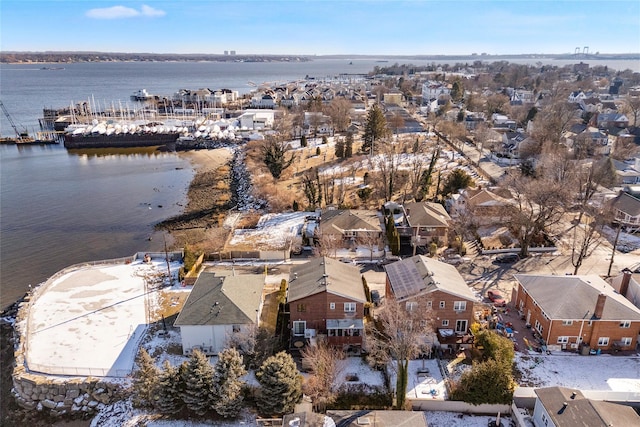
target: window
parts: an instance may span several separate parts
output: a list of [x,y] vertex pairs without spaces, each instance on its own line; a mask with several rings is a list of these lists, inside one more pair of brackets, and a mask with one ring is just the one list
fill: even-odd
[[432,307],[432,301],[427,301],[427,306],[430,310]]
[[344,311],[347,312],[351,312],[355,313],[356,309],[356,303],[354,302],[350,302],[348,303],[344,303]]
[[298,336],[304,336],[304,334],[306,327],[306,321],[294,321],[293,324],[293,335]]
[[446,305],[445,301],[440,301],[439,306],[442,309],[444,309]]
[[417,302],[406,302],[405,307],[406,307],[406,311],[411,312],[415,312],[413,311],[417,310],[418,304]]
[[455,332],[460,334],[461,333],[466,333],[467,331],[467,320],[458,320],[457,319],[456,324]]
[[306,310],[306,305],[304,304],[297,304],[297,312],[305,312]]
[[234,324],[233,326],[232,324],[232,329],[233,333],[239,333],[241,328],[240,329],[240,325],[238,325]]
[[560,344],[567,344],[568,342],[568,336],[559,336],[557,340],[557,343]]
[[543,412],[541,419],[542,417],[542,420],[545,426],[548,426],[548,422],[549,420]]
[[543,330],[543,326],[536,320],[534,326],[536,331],[541,334]]
[[573,323],[573,321],[571,320],[563,320],[562,323],[563,326],[571,326]]
[[330,304],[330,310],[335,310],[335,303],[333,302],[331,303]]
[[623,321],[618,325],[622,328],[630,328],[631,322],[632,321]]
[[449,324],[449,320],[445,320],[447,319],[443,320],[442,321],[442,325],[443,327],[447,327]]
[[621,340],[622,345],[625,346],[630,346],[632,342],[632,338],[630,337],[623,337]]
[[593,325],[593,321],[591,319],[588,323],[588,326],[592,326]]
[[455,301],[454,304],[454,310],[457,311],[462,311],[466,310],[466,301]]
[[598,346],[608,346],[609,342],[609,337],[599,337],[598,342]]

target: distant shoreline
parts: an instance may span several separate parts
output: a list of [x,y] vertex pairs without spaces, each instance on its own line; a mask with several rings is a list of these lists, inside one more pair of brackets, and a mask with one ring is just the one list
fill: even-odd
[[35,64],[58,63],[93,62],[306,62],[325,59],[387,59],[391,61],[408,61],[412,60],[429,61],[494,61],[514,59],[546,59],[587,61],[626,60],[640,60],[640,53],[631,53],[589,54],[581,53],[573,54],[569,53],[561,54],[481,54],[459,55],[374,55],[352,54],[318,55],[287,55],[267,54],[263,55],[255,54],[237,55],[225,54],[161,54],[139,53],[95,52],[61,52],[4,52],[0,59],[0,63],[13,64],[21,64],[30,63]]

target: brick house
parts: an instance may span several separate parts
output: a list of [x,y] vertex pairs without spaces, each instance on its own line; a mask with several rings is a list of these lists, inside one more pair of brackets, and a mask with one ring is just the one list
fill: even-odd
[[382,215],[378,211],[372,210],[344,210],[331,209],[322,211],[318,225],[315,230],[316,235],[315,238],[321,245],[330,242],[334,242],[339,248],[354,249],[360,245],[366,245],[372,243],[378,248],[383,247],[384,243],[382,222]]
[[597,350],[632,350],[636,348],[638,334],[640,333],[640,310],[597,275],[573,276],[535,275],[513,275],[518,285],[514,288],[512,301],[520,314],[545,342],[549,350],[578,350],[581,344]]
[[[418,255],[386,265],[386,298],[393,298],[399,302],[405,302],[408,309],[415,309],[429,311],[433,324],[434,331],[451,330],[457,335],[465,335],[474,319],[474,305],[476,298],[454,266],[422,255]],[[419,307],[418,304],[426,304],[426,307]]]
[[399,224],[395,225],[401,238],[410,237],[417,246],[423,246],[435,241],[440,247],[448,245],[448,233],[451,222],[451,218],[443,206],[439,203],[427,202],[413,202],[403,204],[403,210],[404,214]]
[[291,270],[287,298],[290,315],[289,325],[291,332],[291,347],[300,348],[318,338],[325,338],[328,344],[342,348],[347,351],[359,352],[364,340],[364,306],[367,301],[359,268],[324,256],[300,265],[294,266]]

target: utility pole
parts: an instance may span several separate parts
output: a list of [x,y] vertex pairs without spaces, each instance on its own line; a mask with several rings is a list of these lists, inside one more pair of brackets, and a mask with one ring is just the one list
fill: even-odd
[[614,257],[620,233],[622,226],[619,222],[618,227],[613,245],[612,252],[608,269],[607,276],[608,277],[610,277],[611,273],[612,266],[614,261]]

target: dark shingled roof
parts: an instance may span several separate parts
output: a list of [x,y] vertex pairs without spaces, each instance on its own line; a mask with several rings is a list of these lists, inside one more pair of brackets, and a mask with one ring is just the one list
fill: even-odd
[[198,278],[173,326],[248,324],[256,322],[256,311],[260,309],[264,280],[264,276],[258,275],[218,276],[210,272],[203,272]]
[[362,280],[359,268],[355,266],[341,262],[331,258],[323,257],[313,259],[304,264],[294,266],[291,270],[288,292],[288,301],[292,302],[318,293],[325,292],[346,297],[356,302],[366,302]]

